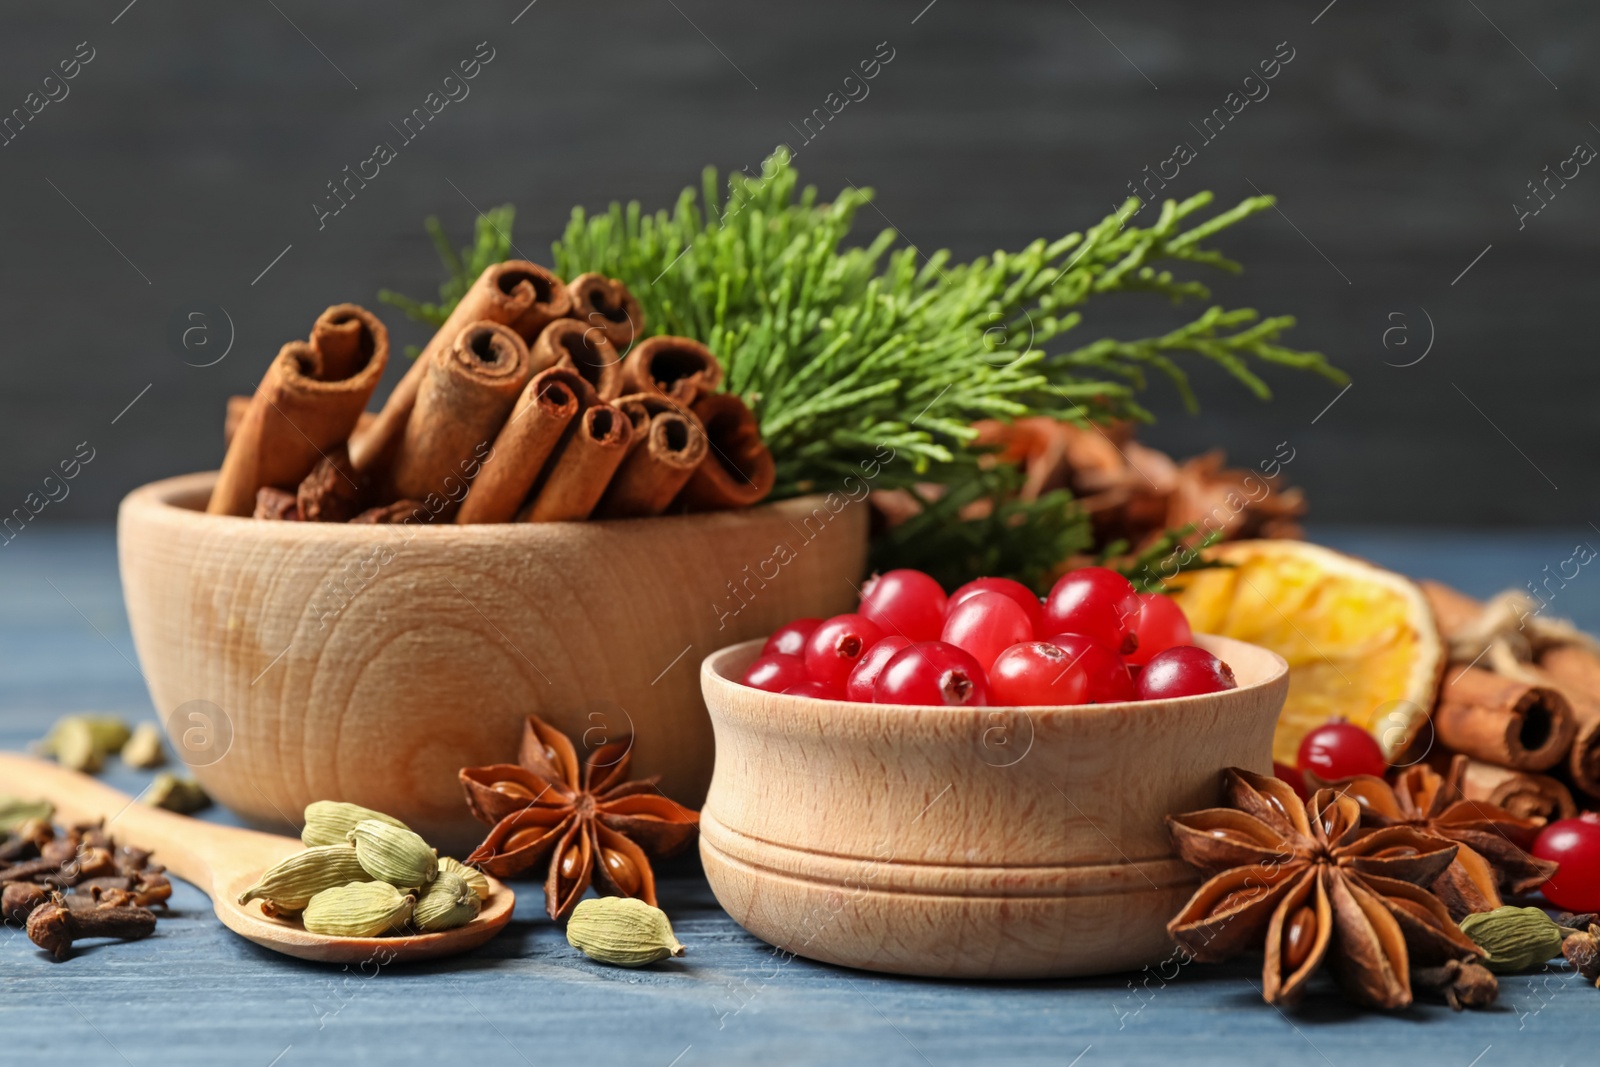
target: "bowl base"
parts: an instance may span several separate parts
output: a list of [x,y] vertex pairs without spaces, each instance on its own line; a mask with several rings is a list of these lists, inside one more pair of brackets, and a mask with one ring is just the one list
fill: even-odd
[[[749,842],[703,814],[700,849],[703,868],[719,904],[746,930],[785,952],[828,963],[891,974],[968,979],[1046,979],[1116,973],[1158,963],[1178,952],[1166,933],[1165,919],[1177,913],[1198,884],[1198,875],[1175,858],[1107,866],[1056,868],[993,868],[949,867],[818,856],[758,842],[761,859],[737,855],[724,846],[747,854]],[[907,888],[909,883],[942,884],[942,891]]]

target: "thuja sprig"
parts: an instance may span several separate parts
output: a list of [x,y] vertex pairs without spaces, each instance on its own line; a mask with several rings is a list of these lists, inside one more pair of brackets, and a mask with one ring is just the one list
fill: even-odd
[[452,310],[484,269],[508,258],[511,246],[510,234],[515,212],[514,207],[508,204],[493,208],[477,216],[473,243],[457,251],[451,245],[438,218],[431,216],[425,220],[424,225],[446,270],[446,277],[439,287],[438,303],[420,302],[388,289],[379,290],[379,300],[399,309],[410,318],[437,327],[443,325]]
[[871,563],[876,571],[909,566],[932,575],[950,590],[979,575],[1009,576],[1042,593],[1049,589],[1065,559],[1090,549],[1090,525],[1065,490],[1052,491],[1030,502],[1015,498],[1024,477],[1018,468],[1007,466],[987,467],[974,464],[969,477],[952,483],[942,494],[914,487],[906,490],[917,499],[923,510],[877,537],[872,546]]
[[728,365],[727,387],[751,401],[779,464],[778,496],[810,491],[853,470],[886,443],[906,462],[885,468],[881,487],[968,481],[972,465],[955,462],[975,436],[972,421],[1047,413],[1079,422],[1151,418],[1133,398],[1152,370],[1169,378],[1189,406],[1195,401],[1179,356],[1199,357],[1220,366],[1258,396],[1271,395],[1250,362],[1284,364],[1344,380],[1320,354],[1289,349],[1278,342],[1294,319],[1213,307],[1177,331],[1130,341],[1106,339],[1051,354],[1046,349],[1082,323],[1081,306],[1094,295],[1148,291],[1176,301],[1210,298],[1202,282],[1175,276],[1165,263],[1238,271],[1238,265],[1203,243],[1217,232],[1272,205],[1271,197],[1255,197],[1201,221],[1210,193],[1163,204],[1149,227],[1131,226],[1137,199],[1082,232],[957,264],[943,251],[926,256],[886,229],[864,247],[844,247],[856,215],[872,192],[852,187],[821,204],[813,187],[802,188],[781,149],[756,177],[735,173],[723,193],[714,170],[706,170],[699,195],[686,188],[673,210],[645,214],[635,202],[592,217],[578,208],[555,252],[558,273],[598,271],[623,279],[639,296],[653,331],[689,335],[706,342]]
[[1193,522],[1167,531],[1133,556],[1127,556],[1131,546],[1126,540],[1118,540],[1104,546],[1099,553],[1099,562],[1124,574],[1139,592],[1169,592],[1168,582],[1180,574],[1198,570],[1224,568],[1231,565],[1203,557],[1200,551],[1222,540],[1221,530],[1210,530],[1198,541],[1191,545],[1185,542],[1199,529]]
[[[1280,343],[1295,319],[1211,305],[1188,324],[1158,336],[1063,346],[1092,296],[1148,292],[1177,303],[1211,299],[1206,284],[1173,272],[1191,267],[1237,272],[1240,266],[1204,243],[1224,229],[1274,205],[1261,195],[1204,218],[1211,193],[1163,203],[1149,226],[1132,225],[1142,206],[1136,198],[1082,232],[957,264],[946,250],[925,255],[886,229],[864,245],[846,245],[859,209],[870,202],[872,191],[851,187],[822,203],[814,187],[802,187],[782,148],[755,175],[732,174],[724,187],[713,168],[704,171],[700,191],[685,188],[671,211],[644,212],[636,201],[592,216],[578,207],[553,251],[556,271],[569,278],[591,270],[624,280],[644,307],[650,333],[689,336],[706,343],[726,363],[726,386],[754,408],[777,464],[776,498],[832,488],[870,467],[878,472],[872,487],[912,491],[927,505],[923,515],[892,530],[875,548],[878,557],[902,565],[924,564],[941,575],[1012,574],[1037,585],[1066,556],[1089,547],[1087,520],[1061,493],[1024,503],[1011,498],[1003,473],[979,460],[972,422],[1044,414],[1078,423],[1152,419],[1135,398],[1154,373],[1169,379],[1191,410],[1197,405],[1183,361],[1198,359],[1216,364],[1259,398],[1271,396],[1255,365],[1276,364],[1346,380],[1320,353],[1295,350]],[[481,269],[510,253],[510,206],[480,216],[474,245],[456,255],[433,219],[428,226],[448,272],[438,303],[419,303],[386,291],[381,298],[423,321],[440,324]]]

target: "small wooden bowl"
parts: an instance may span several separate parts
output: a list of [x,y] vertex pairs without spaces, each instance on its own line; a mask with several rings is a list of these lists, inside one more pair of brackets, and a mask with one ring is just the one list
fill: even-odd
[[769,694],[735,681],[761,648],[756,640],[715,652],[702,663],[702,682],[716,735],[717,765],[701,820],[701,857],[715,896],[732,917],[754,935],[796,955],[868,970],[937,977],[1042,978],[1118,972],[1156,962],[1173,950],[1164,926],[1198,885],[1199,875],[1172,854],[1163,816],[1217,804],[1221,769],[1232,765],[1270,774],[1272,734],[1287,691],[1287,665],[1271,651],[1233,640],[1202,635],[1196,641],[1232,666],[1240,686],[1228,692],[1160,701],[1071,707],[955,709],[862,704]]
[[174,747],[213,797],[253,823],[282,827],[316,799],[352,801],[399,817],[444,850],[469,849],[485,832],[468,814],[456,774],[462,766],[514,761],[525,716],[532,712],[590,743],[634,731],[633,775],[662,775],[661,789],[682,803],[698,807],[710,779],[714,748],[693,664],[708,650],[765,633],[791,618],[847,611],[866,564],[866,504],[811,496],[734,512],[604,522],[400,527],[265,521],[203,514],[214,473],[158,481],[130,493],[119,511],[119,554],[126,605],[144,675]]

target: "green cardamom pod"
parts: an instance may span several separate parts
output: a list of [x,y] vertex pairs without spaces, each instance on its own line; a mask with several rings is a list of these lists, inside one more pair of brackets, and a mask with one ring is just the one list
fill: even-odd
[[383,882],[353,882],[344,886],[325,889],[311,898],[302,915],[302,923],[307,931],[316,934],[346,937],[375,937],[402,927],[410,917],[416,901],[415,897]]
[[1502,906],[1491,911],[1469,915],[1459,923],[1461,930],[1485,952],[1485,966],[1497,973],[1514,973],[1537,968],[1561,953],[1564,931],[1542,910],[1535,907]]
[[481,902],[487,900],[491,892],[489,882],[486,876],[476,868],[470,867],[450,857],[441,857],[438,862],[440,874],[452,873],[462,877],[474,891]]
[[348,840],[354,844],[357,857],[361,865],[372,878],[399,888],[416,888],[425,886],[434,880],[438,867],[436,854],[420,836],[409,830],[376,820],[363,820],[349,832]]
[[97,773],[103,766],[105,751],[97,742],[94,729],[86,718],[79,716],[69,716],[58,721],[52,729],[44,744],[44,750],[54,755],[60,765],[69,769],[90,774]]
[[436,932],[465,925],[477,917],[480,909],[479,897],[467,881],[458,874],[442,871],[417,900],[412,916],[412,924],[421,932]]
[[48,821],[54,816],[54,807],[50,802],[43,800],[26,800],[9,796],[0,796],[0,833],[12,833],[25,823],[34,820]]
[[346,844],[350,832],[362,821],[373,820],[408,830],[404,823],[387,815],[355,804],[332,801],[316,801],[306,806],[304,813],[305,825],[301,835],[302,842],[309,847]]
[[104,754],[117,754],[131,736],[131,729],[124,720],[115,716],[74,715],[65,717],[62,721],[73,720],[86,724],[97,748]]
[[354,850],[347,844],[309,848],[291,855],[262,874],[259,880],[238,897],[238,903],[243,904],[256,899],[264,899],[278,913],[298,911],[306,907],[312,898],[324,890],[369,879]]
[[135,769],[151,769],[164,765],[166,758],[159,728],[149,723],[144,723],[136,727],[129,739],[121,748],[121,758],[124,764]]
[[641,967],[671,957],[682,956],[686,949],[675,937],[667,917],[661,910],[635,898],[605,897],[580,901],[570,918],[566,930],[569,943],[596,961],[627,967]]
[[144,804],[187,815],[203,810],[211,805],[211,799],[195,779],[180,776],[170,772],[159,773],[141,798]]

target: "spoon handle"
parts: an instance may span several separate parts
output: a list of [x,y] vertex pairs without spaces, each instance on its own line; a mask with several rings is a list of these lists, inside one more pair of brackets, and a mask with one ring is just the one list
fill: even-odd
[[105,829],[121,844],[135,846],[155,852],[155,860],[174,874],[213,897],[218,880],[239,872],[262,870],[301,847],[299,840],[248,830],[217,825],[149,806],[86,775],[44,761],[0,751],[0,791],[28,799],[44,799],[55,805],[58,821],[68,823],[104,821]]

